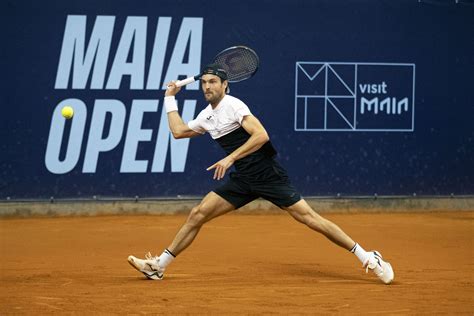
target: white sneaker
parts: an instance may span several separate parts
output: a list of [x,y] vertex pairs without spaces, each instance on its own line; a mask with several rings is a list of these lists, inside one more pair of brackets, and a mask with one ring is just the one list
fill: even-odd
[[137,270],[143,273],[148,279],[155,280],[159,280],[163,279],[164,274],[164,270],[159,265],[159,256],[152,256],[150,252],[145,255],[145,259],[140,259],[130,255],[128,259],[129,264],[133,266]]
[[390,284],[394,278],[394,272],[390,264],[391,263],[386,262],[382,259],[382,255],[376,251],[369,252],[369,256],[368,260],[364,263],[363,267],[366,268],[366,273],[368,273],[368,269],[371,269],[382,282],[386,284]]

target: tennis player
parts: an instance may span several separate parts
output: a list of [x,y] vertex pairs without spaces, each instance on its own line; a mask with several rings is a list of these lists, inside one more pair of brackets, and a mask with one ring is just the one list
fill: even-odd
[[355,254],[367,272],[370,268],[383,283],[388,284],[394,280],[394,273],[390,264],[382,259],[381,253],[374,251],[367,252],[359,244],[355,242],[335,224],[316,213],[300,195],[292,185],[284,168],[275,160],[276,152],[265,129],[257,118],[253,116],[246,104],[240,100],[227,94],[229,88],[226,71],[217,64],[209,64],[202,71],[201,84],[205,99],[209,104],[195,119],[185,124],[179,114],[175,95],[181,90],[173,82],[169,83],[166,91],[164,104],[166,108],[170,130],[175,138],[185,138],[199,136],[207,132],[223,148],[227,155],[222,159],[210,166],[207,170],[213,171],[213,179],[222,180],[229,169],[234,165],[235,171],[231,172],[227,181],[206,195],[198,205],[192,209],[185,223],[178,232],[171,244],[163,252],[160,256],[152,256],[149,252],[143,260],[133,256],[128,256],[128,262],[136,269],[152,280],[161,280],[168,265],[184,250],[191,244],[204,224],[214,218],[239,208],[260,197],[268,200],[287,212],[296,220],[306,225],[313,230],[324,235],[335,244]]

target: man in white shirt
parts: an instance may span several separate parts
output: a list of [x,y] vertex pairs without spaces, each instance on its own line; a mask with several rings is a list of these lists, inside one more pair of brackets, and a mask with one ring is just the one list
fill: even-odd
[[198,136],[208,132],[214,140],[218,142],[227,154],[224,158],[211,165],[207,170],[214,170],[213,178],[217,180],[223,179],[228,169],[235,166],[235,172],[231,172],[228,181],[207,194],[199,204],[192,209],[186,222],[181,228],[168,248],[158,257],[152,257],[149,253],[144,260],[129,255],[128,260],[131,265],[150,279],[158,280],[163,278],[164,271],[174,258],[190,245],[204,224],[214,218],[241,207],[260,197],[268,200],[289,213],[292,217],[317,232],[321,233],[334,243],[354,253],[366,269],[371,269],[386,284],[391,283],[395,275],[390,264],[384,261],[377,251],[366,252],[360,245],[356,243],[335,224],[317,214],[300,195],[291,184],[285,169],[274,159],[276,152],[265,129],[258,119],[252,115],[246,104],[240,100],[227,94],[228,89],[227,72],[217,64],[209,64],[202,71],[201,84],[205,99],[209,104],[196,118],[186,124],[179,114],[175,96],[180,90],[173,82],[169,83],[165,96],[165,102],[170,130],[175,138],[185,138]]

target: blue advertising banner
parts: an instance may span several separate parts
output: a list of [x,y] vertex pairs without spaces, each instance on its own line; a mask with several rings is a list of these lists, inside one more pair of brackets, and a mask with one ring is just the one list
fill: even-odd
[[[199,1],[179,0],[170,2],[152,1],[2,1],[2,49],[0,198],[87,198],[94,195],[116,197],[156,197],[201,196],[219,184],[206,169],[224,156],[224,151],[208,136],[177,140],[170,136],[163,104],[166,82],[197,74],[220,51],[233,45],[247,45],[260,56],[260,68],[252,79],[230,85],[232,95],[244,101],[265,126],[278,153],[277,158],[288,171],[293,184],[304,196],[349,195],[425,195],[474,194],[474,111],[473,85],[474,45],[474,8],[472,1],[410,0],[391,1],[369,0],[360,1],[324,0]],[[185,87],[176,97],[184,122],[193,119],[206,105],[199,81]],[[74,117],[67,121],[60,113],[64,105],[74,108]]]

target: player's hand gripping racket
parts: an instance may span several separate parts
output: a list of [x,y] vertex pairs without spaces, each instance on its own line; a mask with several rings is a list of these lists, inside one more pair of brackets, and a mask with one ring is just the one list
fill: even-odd
[[[258,69],[259,65],[259,58],[255,51],[245,46],[233,46],[222,51],[215,56],[213,63],[218,64],[226,70],[228,76],[228,80],[230,83],[242,81],[248,79],[254,75]],[[176,82],[176,86],[179,87],[189,84],[201,78],[202,74],[200,74],[195,76],[186,78],[186,79]]]

